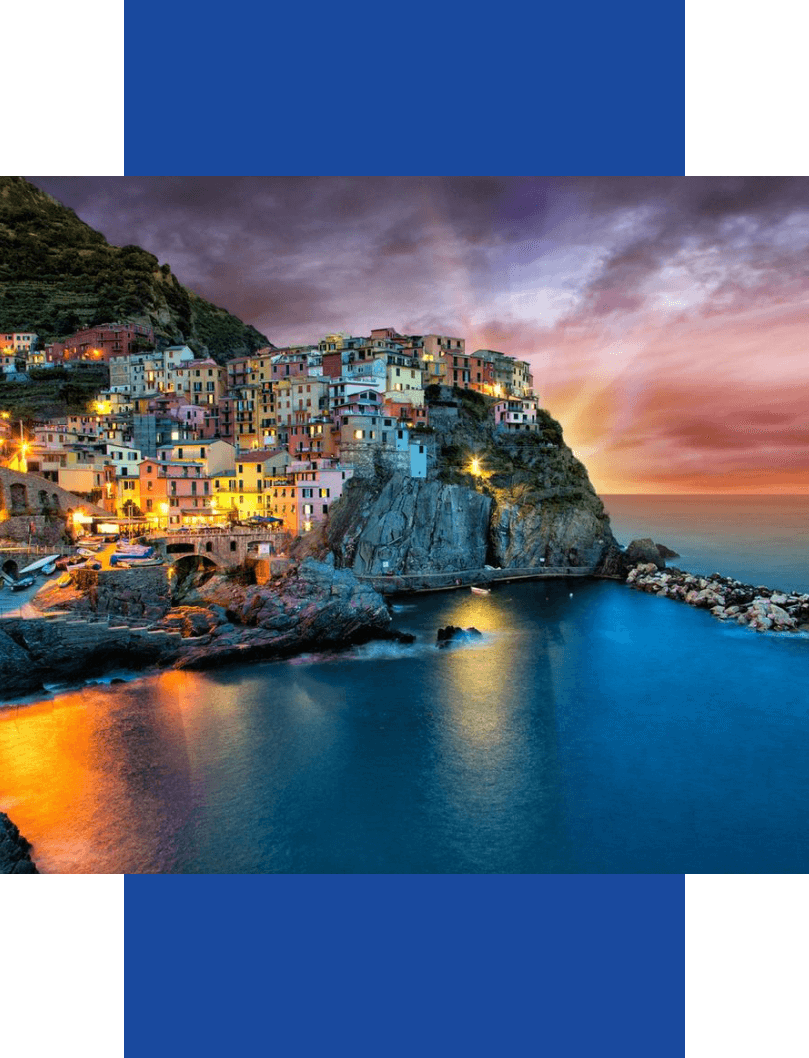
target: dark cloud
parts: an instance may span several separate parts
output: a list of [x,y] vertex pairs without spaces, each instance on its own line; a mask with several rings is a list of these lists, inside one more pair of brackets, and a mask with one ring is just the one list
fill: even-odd
[[[809,181],[797,178],[739,178],[332,177],[40,178],[33,181],[71,207],[115,244],[139,243],[170,264],[182,282],[266,330],[290,338],[289,328],[308,324],[313,333],[341,302],[357,311],[359,287],[378,300],[379,281],[426,298],[419,316],[437,314],[447,329],[456,330],[467,319],[450,297],[437,294],[453,261],[461,261],[466,297],[493,303],[508,285],[511,260],[542,262],[551,271],[560,249],[572,244],[599,243],[601,267],[571,283],[578,292],[580,317],[636,312],[643,306],[648,283],[688,245],[694,256],[715,249],[724,256],[724,297],[730,287],[762,286],[764,275],[806,274],[806,236],[797,232],[791,245],[772,246],[772,229],[798,210],[809,210]],[[368,326],[368,310],[355,317],[344,311],[344,328],[356,331]],[[707,265],[695,260],[688,267],[704,281]],[[749,232],[734,230],[733,222],[746,222]],[[299,280],[300,294],[293,297],[289,284]],[[276,284],[284,289],[284,298],[272,291]],[[390,294],[385,312],[396,307]],[[257,294],[266,291],[266,306]]]

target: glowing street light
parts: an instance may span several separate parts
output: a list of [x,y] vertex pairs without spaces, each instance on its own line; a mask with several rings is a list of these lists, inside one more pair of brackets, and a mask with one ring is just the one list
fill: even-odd
[[475,476],[480,476],[482,472],[481,470],[480,461],[478,457],[473,457],[471,463],[471,473]]

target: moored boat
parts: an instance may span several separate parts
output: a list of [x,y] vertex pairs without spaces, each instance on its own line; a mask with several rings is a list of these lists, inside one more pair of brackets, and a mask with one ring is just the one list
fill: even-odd
[[60,556],[56,553],[36,560],[21,569],[18,575],[22,576],[40,571],[50,573],[54,572],[56,567],[56,563]]
[[470,591],[475,594],[482,595],[489,595],[491,590],[491,589],[475,586],[471,586]]

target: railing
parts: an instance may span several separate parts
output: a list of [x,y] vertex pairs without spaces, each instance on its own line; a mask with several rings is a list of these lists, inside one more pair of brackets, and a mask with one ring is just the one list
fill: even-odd
[[72,546],[61,544],[56,544],[50,547],[39,545],[33,545],[29,546],[22,544],[16,546],[0,546],[0,554],[5,555],[15,555],[23,553],[33,555],[43,555],[58,554],[61,556],[76,554],[76,548]]

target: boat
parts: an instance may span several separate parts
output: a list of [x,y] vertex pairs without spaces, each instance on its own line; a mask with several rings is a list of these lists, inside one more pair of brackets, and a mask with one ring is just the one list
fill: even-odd
[[56,562],[51,562],[46,564],[41,567],[41,573],[46,576],[52,575],[56,570]]
[[55,564],[60,556],[57,554],[53,554],[34,561],[18,572],[22,576],[40,571],[50,573],[54,572],[56,567]]
[[[125,565],[130,569],[135,568],[157,566],[163,564],[163,560],[161,557],[141,559],[133,557],[127,557]],[[117,566],[121,566],[120,562]]]
[[87,558],[77,555],[73,555],[71,556],[65,556],[57,560],[55,564],[58,570],[69,570],[85,563]]
[[490,595],[491,589],[475,586],[471,586],[470,591],[475,594],[482,595]]
[[72,576],[69,572],[64,572],[56,581],[57,586],[61,588],[67,587],[72,581]]
[[127,545],[123,547],[118,546],[115,551],[110,557],[110,565],[115,566],[126,563],[154,558],[154,548],[149,546],[137,545]]

